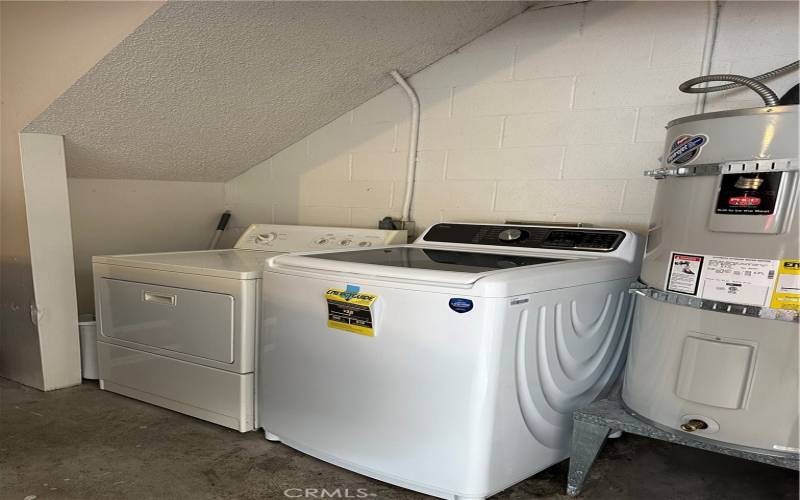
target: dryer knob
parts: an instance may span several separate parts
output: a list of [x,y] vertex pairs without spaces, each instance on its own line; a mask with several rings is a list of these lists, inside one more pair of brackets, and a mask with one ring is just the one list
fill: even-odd
[[498,236],[501,241],[511,242],[519,240],[523,236],[523,232],[518,229],[508,229],[501,232]]
[[271,233],[259,234],[256,237],[256,242],[259,243],[268,243],[276,239],[277,238],[277,234],[273,232],[269,232]]

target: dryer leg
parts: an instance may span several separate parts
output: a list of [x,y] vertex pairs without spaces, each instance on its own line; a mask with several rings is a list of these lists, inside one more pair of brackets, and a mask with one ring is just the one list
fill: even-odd
[[266,430],[264,430],[264,435],[266,440],[274,442],[280,442],[280,438]]

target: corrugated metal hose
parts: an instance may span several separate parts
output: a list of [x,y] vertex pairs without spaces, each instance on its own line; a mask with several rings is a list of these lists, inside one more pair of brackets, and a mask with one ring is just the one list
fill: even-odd
[[[748,77],[740,75],[728,74],[720,74],[700,76],[686,81],[679,85],[679,90],[686,93],[708,93],[728,90],[740,87],[745,86],[751,89],[755,92],[764,100],[765,106],[775,106],[779,104],[779,99],[775,92],[762,82],[782,74],[797,70],[800,65],[800,61],[796,61],[787,65],[754,77]],[[694,86],[701,83],[713,81],[716,82],[724,81],[734,83],[701,88],[695,88]]]

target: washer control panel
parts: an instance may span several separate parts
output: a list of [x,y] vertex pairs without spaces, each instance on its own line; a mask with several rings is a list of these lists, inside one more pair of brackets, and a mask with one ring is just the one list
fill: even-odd
[[545,226],[520,226],[477,224],[444,223],[431,226],[423,236],[422,241],[430,242],[468,244],[526,248],[532,249],[536,248],[599,252],[610,252],[615,250],[627,235],[624,231],[600,229],[551,227]]
[[234,248],[280,252],[293,252],[350,248],[364,248],[407,243],[407,232],[403,230],[389,230],[354,228],[342,228],[264,224],[254,224],[249,227],[235,244]]

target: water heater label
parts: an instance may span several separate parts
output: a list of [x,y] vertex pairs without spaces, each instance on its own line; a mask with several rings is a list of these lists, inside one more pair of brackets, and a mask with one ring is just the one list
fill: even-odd
[[[800,280],[800,261],[789,261],[708,255],[698,255],[673,252],[667,278],[666,290],[727,303],[789,309],[785,304],[798,303],[797,288]],[[787,266],[787,271],[783,271],[781,266],[786,262],[798,264],[797,274],[791,274],[792,265]],[[788,294],[778,307],[775,299],[782,293]],[[781,285],[779,277],[784,279],[785,285]]]
[[747,305],[768,306],[773,285],[778,261],[746,258],[714,256],[708,256],[703,271],[702,281],[700,285],[700,297],[717,301]]
[[705,256],[697,255],[672,253],[668,278],[667,281],[666,290],[681,293],[692,295],[696,295],[703,262]]
[[779,309],[800,310],[800,260],[781,260],[778,270],[778,276],[772,296],[770,307]]
[[729,215],[769,215],[774,214],[783,172],[768,172],[764,173],[754,173],[726,174],[722,176],[714,213]]

